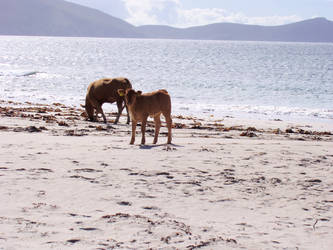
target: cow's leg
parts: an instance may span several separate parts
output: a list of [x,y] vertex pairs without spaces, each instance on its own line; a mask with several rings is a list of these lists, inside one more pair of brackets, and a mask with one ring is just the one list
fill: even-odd
[[171,115],[169,112],[165,114],[163,114],[165,117],[167,125],[168,131],[168,137],[167,144],[171,144],[172,138],[172,120]]
[[132,135],[131,139],[130,144],[134,144],[135,140],[135,135],[136,131],[137,121],[132,119]]
[[93,121],[98,121],[98,113],[102,113],[103,116],[103,112],[101,106],[101,105],[98,101],[93,98],[91,98],[90,97],[89,102],[92,107],[93,113]]
[[97,109],[94,109],[94,117],[93,121],[99,122],[98,121],[98,113]]
[[122,104],[123,104],[123,101],[121,100],[119,101],[117,101],[118,113],[115,121],[114,124],[117,124],[119,120],[119,119],[124,107]]
[[91,121],[95,121],[94,112],[94,108],[88,99],[87,97],[85,104],[85,106],[84,106],[89,120]]
[[104,113],[102,109],[102,105],[95,100],[91,101],[93,106],[96,110],[96,121],[98,121],[98,113],[101,113],[105,124],[106,122],[107,124],[107,121]]
[[96,108],[97,114],[100,113],[101,113],[105,124],[106,122],[107,124],[107,120],[105,115],[102,109],[101,105],[100,105]]
[[157,115],[154,117],[155,127],[155,134],[153,144],[156,144],[158,140],[158,137],[161,125],[160,115],[161,114]]
[[141,144],[143,144],[144,146],[145,142],[145,134],[146,126],[148,115],[144,115],[142,118],[141,131],[142,135]]

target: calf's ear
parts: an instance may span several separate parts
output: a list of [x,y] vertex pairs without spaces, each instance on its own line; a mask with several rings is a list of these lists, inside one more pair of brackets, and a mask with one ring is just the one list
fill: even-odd
[[119,95],[119,96],[123,97],[125,95],[125,91],[122,89],[118,89],[118,91],[117,91]]

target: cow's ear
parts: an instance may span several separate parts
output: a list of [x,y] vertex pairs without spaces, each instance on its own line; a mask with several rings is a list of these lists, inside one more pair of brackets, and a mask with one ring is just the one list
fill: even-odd
[[137,91],[137,95],[140,96],[142,93],[142,91]]
[[119,95],[119,96],[123,97],[125,95],[125,91],[122,89],[118,89],[118,91],[117,91]]

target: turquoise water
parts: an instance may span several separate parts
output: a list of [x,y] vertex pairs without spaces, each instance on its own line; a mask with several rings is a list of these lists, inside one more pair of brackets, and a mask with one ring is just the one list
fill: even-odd
[[[317,119],[333,120],[333,44],[288,43],[210,41],[118,39],[100,38],[64,38],[42,37],[5,37],[0,37],[0,99],[10,100],[23,102],[27,101],[43,103],[61,102],[70,105],[78,106],[83,104],[87,85],[98,78],[124,76],[130,79],[134,88],[146,92],[162,88],[167,89],[172,96],[173,114],[192,115],[200,117],[208,117],[213,115],[216,119],[226,116],[271,119]],[[117,109],[111,105],[106,105],[106,109]]]

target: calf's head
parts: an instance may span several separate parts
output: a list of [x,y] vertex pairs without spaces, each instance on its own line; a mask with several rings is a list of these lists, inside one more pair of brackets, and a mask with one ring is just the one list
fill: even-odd
[[134,103],[137,97],[138,96],[139,96],[143,93],[140,91],[136,91],[133,89],[127,89],[126,91],[122,89],[120,89],[119,88],[118,93],[120,96],[124,96],[125,97],[125,101],[127,105],[130,105]]

